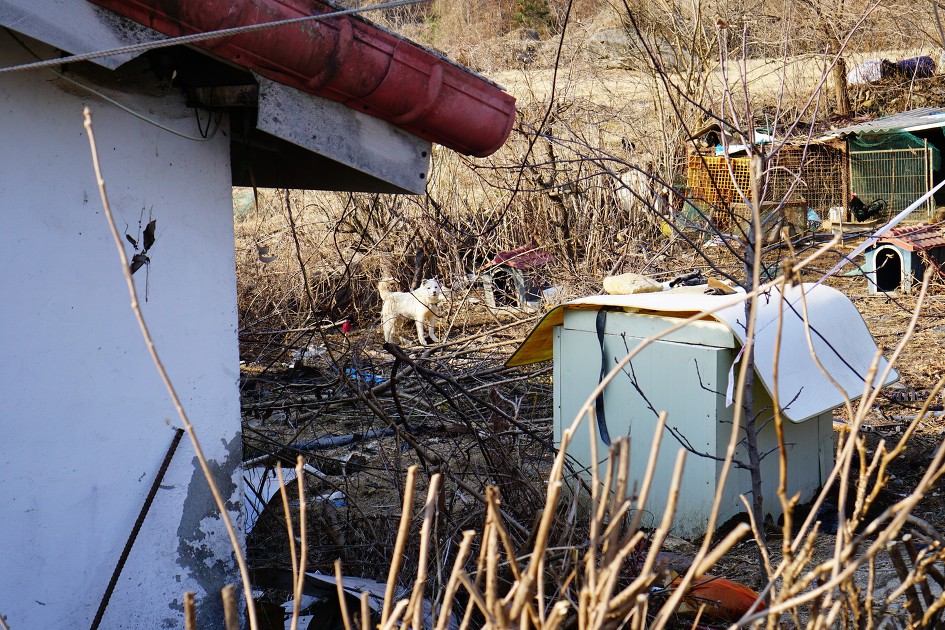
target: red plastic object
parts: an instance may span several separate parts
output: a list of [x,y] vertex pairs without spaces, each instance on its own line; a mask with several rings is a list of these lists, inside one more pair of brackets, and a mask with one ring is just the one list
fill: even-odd
[[[413,134],[465,154],[482,157],[493,154],[508,139],[515,117],[515,98],[481,78],[409,42],[364,21],[346,15],[328,19],[266,29],[193,44],[216,55],[273,80],[337,102],[389,122]],[[89,0],[167,35],[176,36],[331,12],[333,7],[315,0]]]
[[[739,620],[755,603],[760,597],[758,593],[743,584],[721,577],[705,574],[702,579],[689,587],[684,596],[677,612],[686,615],[695,615],[701,610],[703,619],[733,623]],[[677,588],[683,579],[678,577],[670,584],[671,588]],[[765,610],[766,607],[762,601],[754,610]]]
[[555,261],[555,257],[551,254],[540,249],[538,245],[533,240],[527,244],[519,247],[512,250],[500,252],[487,264],[483,268],[483,270],[500,265],[506,265],[510,267],[521,269],[529,269],[544,266]]

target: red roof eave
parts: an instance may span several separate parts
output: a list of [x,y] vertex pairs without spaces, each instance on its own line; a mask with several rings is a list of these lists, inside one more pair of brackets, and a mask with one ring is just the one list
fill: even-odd
[[[509,137],[515,118],[515,99],[495,85],[426,50],[364,20],[347,15],[266,29],[195,43],[197,47],[282,84],[344,104],[353,109],[391,123],[411,133],[464,154],[483,158],[497,151]],[[178,36],[288,19],[334,11],[332,6],[319,0],[191,0],[187,2],[164,0],[89,0],[167,35]]]

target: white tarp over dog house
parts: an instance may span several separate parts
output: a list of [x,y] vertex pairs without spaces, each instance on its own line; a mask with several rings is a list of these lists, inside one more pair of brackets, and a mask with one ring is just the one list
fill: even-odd
[[[863,393],[865,379],[878,348],[855,306],[839,291],[823,285],[806,284],[789,288],[785,294],[781,339],[791,342],[778,344],[779,299],[777,288],[763,297],[759,306],[755,344],[756,371],[769,392],[777,384],[781,400],[792,400],[790,407],[782,411],[792,422],[800,422],[824,410],[836,408],[844,403],[843,395],[825,378],[812,357],[806,339],[802,296],[806,300],[813,348],[820,362],[849,398],[856,399]],[[725,324],[743,345],[746,339],[744,306],[732,296],[718,296],[673,290],[663,292],[629,295],[600,295],[577,299],[557,307],[546,315],[507,363],[510,367],[551,359],[550,328],[560,324],[566,309],[598,310],[602,307],[618,307],[630,312],[642,312],[683,317],[703,311],[715,311],[706,316]],[[899,375],[892,369],[883,385],[895,382]],[[881,375],[888,364],[883,357],[879,357],[878,371]],[[774,377],[774,358],[778,351],[778,381]]]

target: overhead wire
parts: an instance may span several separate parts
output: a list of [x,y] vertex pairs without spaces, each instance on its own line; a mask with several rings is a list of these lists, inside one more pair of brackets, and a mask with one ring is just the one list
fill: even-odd
[[158,49],[232,36],[276,27],[321,20],[422,3],[431,0],[395,0],[365,7],[345,9],[322,14],[309,15],[268,22],[240,26],[173,37],[84,53],[68,55],[58,58],[5,67],[0,67],[0,74],[32,70],[89,60],[143,52]]
[[[215,125],[210,129],[211,120],[208,120],[206,132],[200,128],[199,114],[197,118],[199,137],[190,135],[172,128],[114,99],[100,91],[82,82],[72,78],[66,74],[51,67],[46,67],[47,70],[69,83],[89,93],[137,118],[162,130],[187,140],[198,142],[210,141],[215,136],[222,122],[222,115],[217,116]],[[31,56],[40,60],[39,56],[9,28],[5,28],[10,37]]]

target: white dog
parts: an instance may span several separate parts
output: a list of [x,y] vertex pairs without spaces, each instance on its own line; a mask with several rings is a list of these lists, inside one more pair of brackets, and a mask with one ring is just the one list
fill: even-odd
[[383,302],[381,313],[383,331],[385,342],[391,342],[396,325],[401,320],[413,320],[416,324],[417,333],[421,345],[427,345],[424,333],[424,324],[426,324],[430,339],[434,342],[440,342],[434,332],[434,319],[439,315],[434,311],[443,296],[443,290],[438,281],[434,279],[425,280],[416,290],[409,292],[390,291],[391,280],[384,279],[377,285]]

